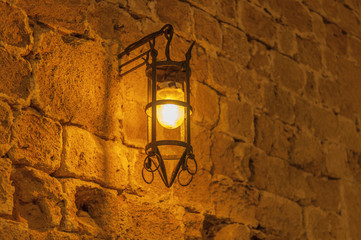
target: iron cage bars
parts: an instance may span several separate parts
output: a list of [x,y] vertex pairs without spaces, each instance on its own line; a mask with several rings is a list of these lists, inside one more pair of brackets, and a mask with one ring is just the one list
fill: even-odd
[[[195,42],[192,43],[187,52],[185,61],[172,61],[170,57],[169,50],[174,31],[172,25],[167,24],[160,30],[148,35],[136,42],[128,46],[123,52],[118,55],[118,59],[121,59],[124,55],[128,55],[134,50],[148,43],[150,49],[142,53],[123,64],[119,64],[119,71],[121,77],[145,65],[147,66],[147,70],[151,70],[150,81],[151,84],[148,83],[148,100],[151,93],[151,101],[146,105],[145,110],[151,109],[151,124],[148,123],[148,136],[149,134],[149,126],[151,129],[151,140],[145,147],[145,151],[147,155],[144,161],[142,172],[142,176],[145,182],[149,184],[153,182],[154,178],[154,172],[158,171],[161,178],[164,183],[168,188],[172,186],[177,176],[179,184],[183,186],[189,185],[197,171],[197,165],[191,144],[190,119],[191,112],[190,97],[190,79],[191,71],[190,66],[191,52]],[[176,140],[157,140],[157,105],[172,104],[186,108],[186,126],[185,130],[186,141]],[[185,78],[181,84],[185,84],[186,96],[186,101],[182,101],[170,99],[162,100],[157,100],[157,72],[160,68],[173,69],[185,72]],[[169,146],[180,146],[185,148],[173,172],[168,182],[168,178],[164,160],[159,150],[158,146]],[[167,41],[165,51],[166,61],[157,61],[158,52],[155,48],[155,39],[163,34]],[[143,62],[128,70],[122,73],[122,68],[139,59],[143,60]],[[182,183],[179,178],[182,172],[187,172],[190,176],[188,182]],[[145,171],[151,173],[151,179],[147,180],[144,175]],[[194,169],[189,168],[190,161],[193,161]]]

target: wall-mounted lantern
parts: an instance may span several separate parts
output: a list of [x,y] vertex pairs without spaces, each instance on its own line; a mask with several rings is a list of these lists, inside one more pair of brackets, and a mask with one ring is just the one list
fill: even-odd
[[[136,42],[128,46],[123,52],[118,55],[118,59],[122,59],[125,56],[144,45],[149,44],[149,49],[143,51],[119,66],[120,70],[120,76],[123,76],[146,64],[146,75],[148,79],[148,104],[144,107],[148,118],[147,144],[145,147],[146,156],[142,171],[142,175],[145,182],[151,184],[154,179],[154,172],[158,171],[162,180],[167,187],[171,187],[177,177],[180,185],[185,186],[189,185],[197,171],[197,165],[191,144],[191,125],[190,118],[192,109],[190,103],[190,78],[191,72],[190,65],[191,51],[194,45],[193,41],[186,54],[184,61],[175,61],[171,60],[169,52],[170,45],[173,35],[173,27],[167,23],[161,30],[148,35]],[[156,37],[164,36],[166,40],[165,51],[165,60],[157,60],[158,52],[155,48],[156,46]],[[123,72],[124,67],[129,66],[136,61],[141,61],[141,63]]]

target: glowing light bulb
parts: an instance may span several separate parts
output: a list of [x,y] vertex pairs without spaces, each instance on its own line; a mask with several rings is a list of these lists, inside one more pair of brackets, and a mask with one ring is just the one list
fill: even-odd
[[[159,124],[165,128],[170,129],[174,129],[179,127],[183,123],[184,119],[184,107],[174,104],[164,104],[162,105],[158,105],[157,108],[157,117]],[[157,99],[160,100],[176,100],[183,101],[184,99],[184,93],[181,89],[177,88],[163,88],[165,89],[158,90]]]

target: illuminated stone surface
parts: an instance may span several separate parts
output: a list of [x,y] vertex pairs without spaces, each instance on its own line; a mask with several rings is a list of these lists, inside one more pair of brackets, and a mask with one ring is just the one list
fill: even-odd
[[[360,3],[355,0],[256,0],[248,1],[222,0],[155,0],[58,1],[50,0],[0,0],[0,239],[38,240],[149,239],[199,240],[204,239],[278,240],[282,239],[315,240],[358,240],[360,235],[361,159],[361,44]],[[173,60],[182,60],[191,42],[196,41],[192,52],[191,99],[193,110],[191,117],[191,141],[198,164],[198,172],[189,186],[184,188],[176,181],[170,190],[165,187],[158,173],[154,173],[154,182],[150,185],[144,182],[141,173],[145,159],[144,146],[147,141],[147,125],[144,107],[147,102],[147,81],[143,67],[124,77],[119,78],[117,54],[130,44],[149,33],[157,31],[166,23],[173,24],[175,31],[170,49]],[[137,55],[133,52],[119,62],[123,63]],[[157,37],[156,44],[162,46],[166,40]],[[164,59],[164,52],[160,48],[157,58]]]

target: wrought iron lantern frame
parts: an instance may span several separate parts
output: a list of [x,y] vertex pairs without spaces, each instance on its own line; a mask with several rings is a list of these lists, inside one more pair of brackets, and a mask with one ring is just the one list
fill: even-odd
[[[145,65],[151,76],[151,86],[148,85],[148,94],[151,93],[151,101],[145,106],[145,111],[151,110],[151,125],[148,121],[148,128],[151,127],[151,137],[150,141],[145,147],[146,157],[144,161],[144,165],[142,171],[142,176],[145,182],[149,184],[153,182],[154,178],[154,172],[158,171],[159,174],[166,187],[171,187],[178,175],[178,181],[180,185],[185,186],[189,185],[197,171],[197,164],[191,143],[191,127],[190,117],[192,108],[190,104],[190,82],[191,70],[190,66],[191,52],[195,42],[191,44],[186,54],[184,61],[175,61],[171,60],[169,51],[174,32],[172,25],[168,24],[158,31],[150,34],[125,48],[118,56],[119,60],[133,51],[144,45],[149,44],[149,49],[126,62],[119,65],[119,71],[121,77]],[[184,107],[186,112],[185,117],[186,122],[185,133],[186,141],[176,140],[157,140],[157,105],[172,104]],[[170,99],[157,100],[157,71],[161,68],[181,71],[185,72],[185,79],[183,79],[186,92],[185,101]],[[184,147],[184,151],[172,173],[169,181],[164,160],[160,152],[158,146],[179,146]],[[157,57],[158,52],[155,48],[156,38],[163,35],[166,40],[165,53],[166,61],[158,61]],[[139,60],[143,62],[122,73],[123,68],[134,62]],[[180,182],[180,175],[184,173],[188,173],[190,176],[187,182]],[[146,171],[151,174],[151,179],[147,180],[145,176]],[[189,166],[193,164],[193,169]]]

